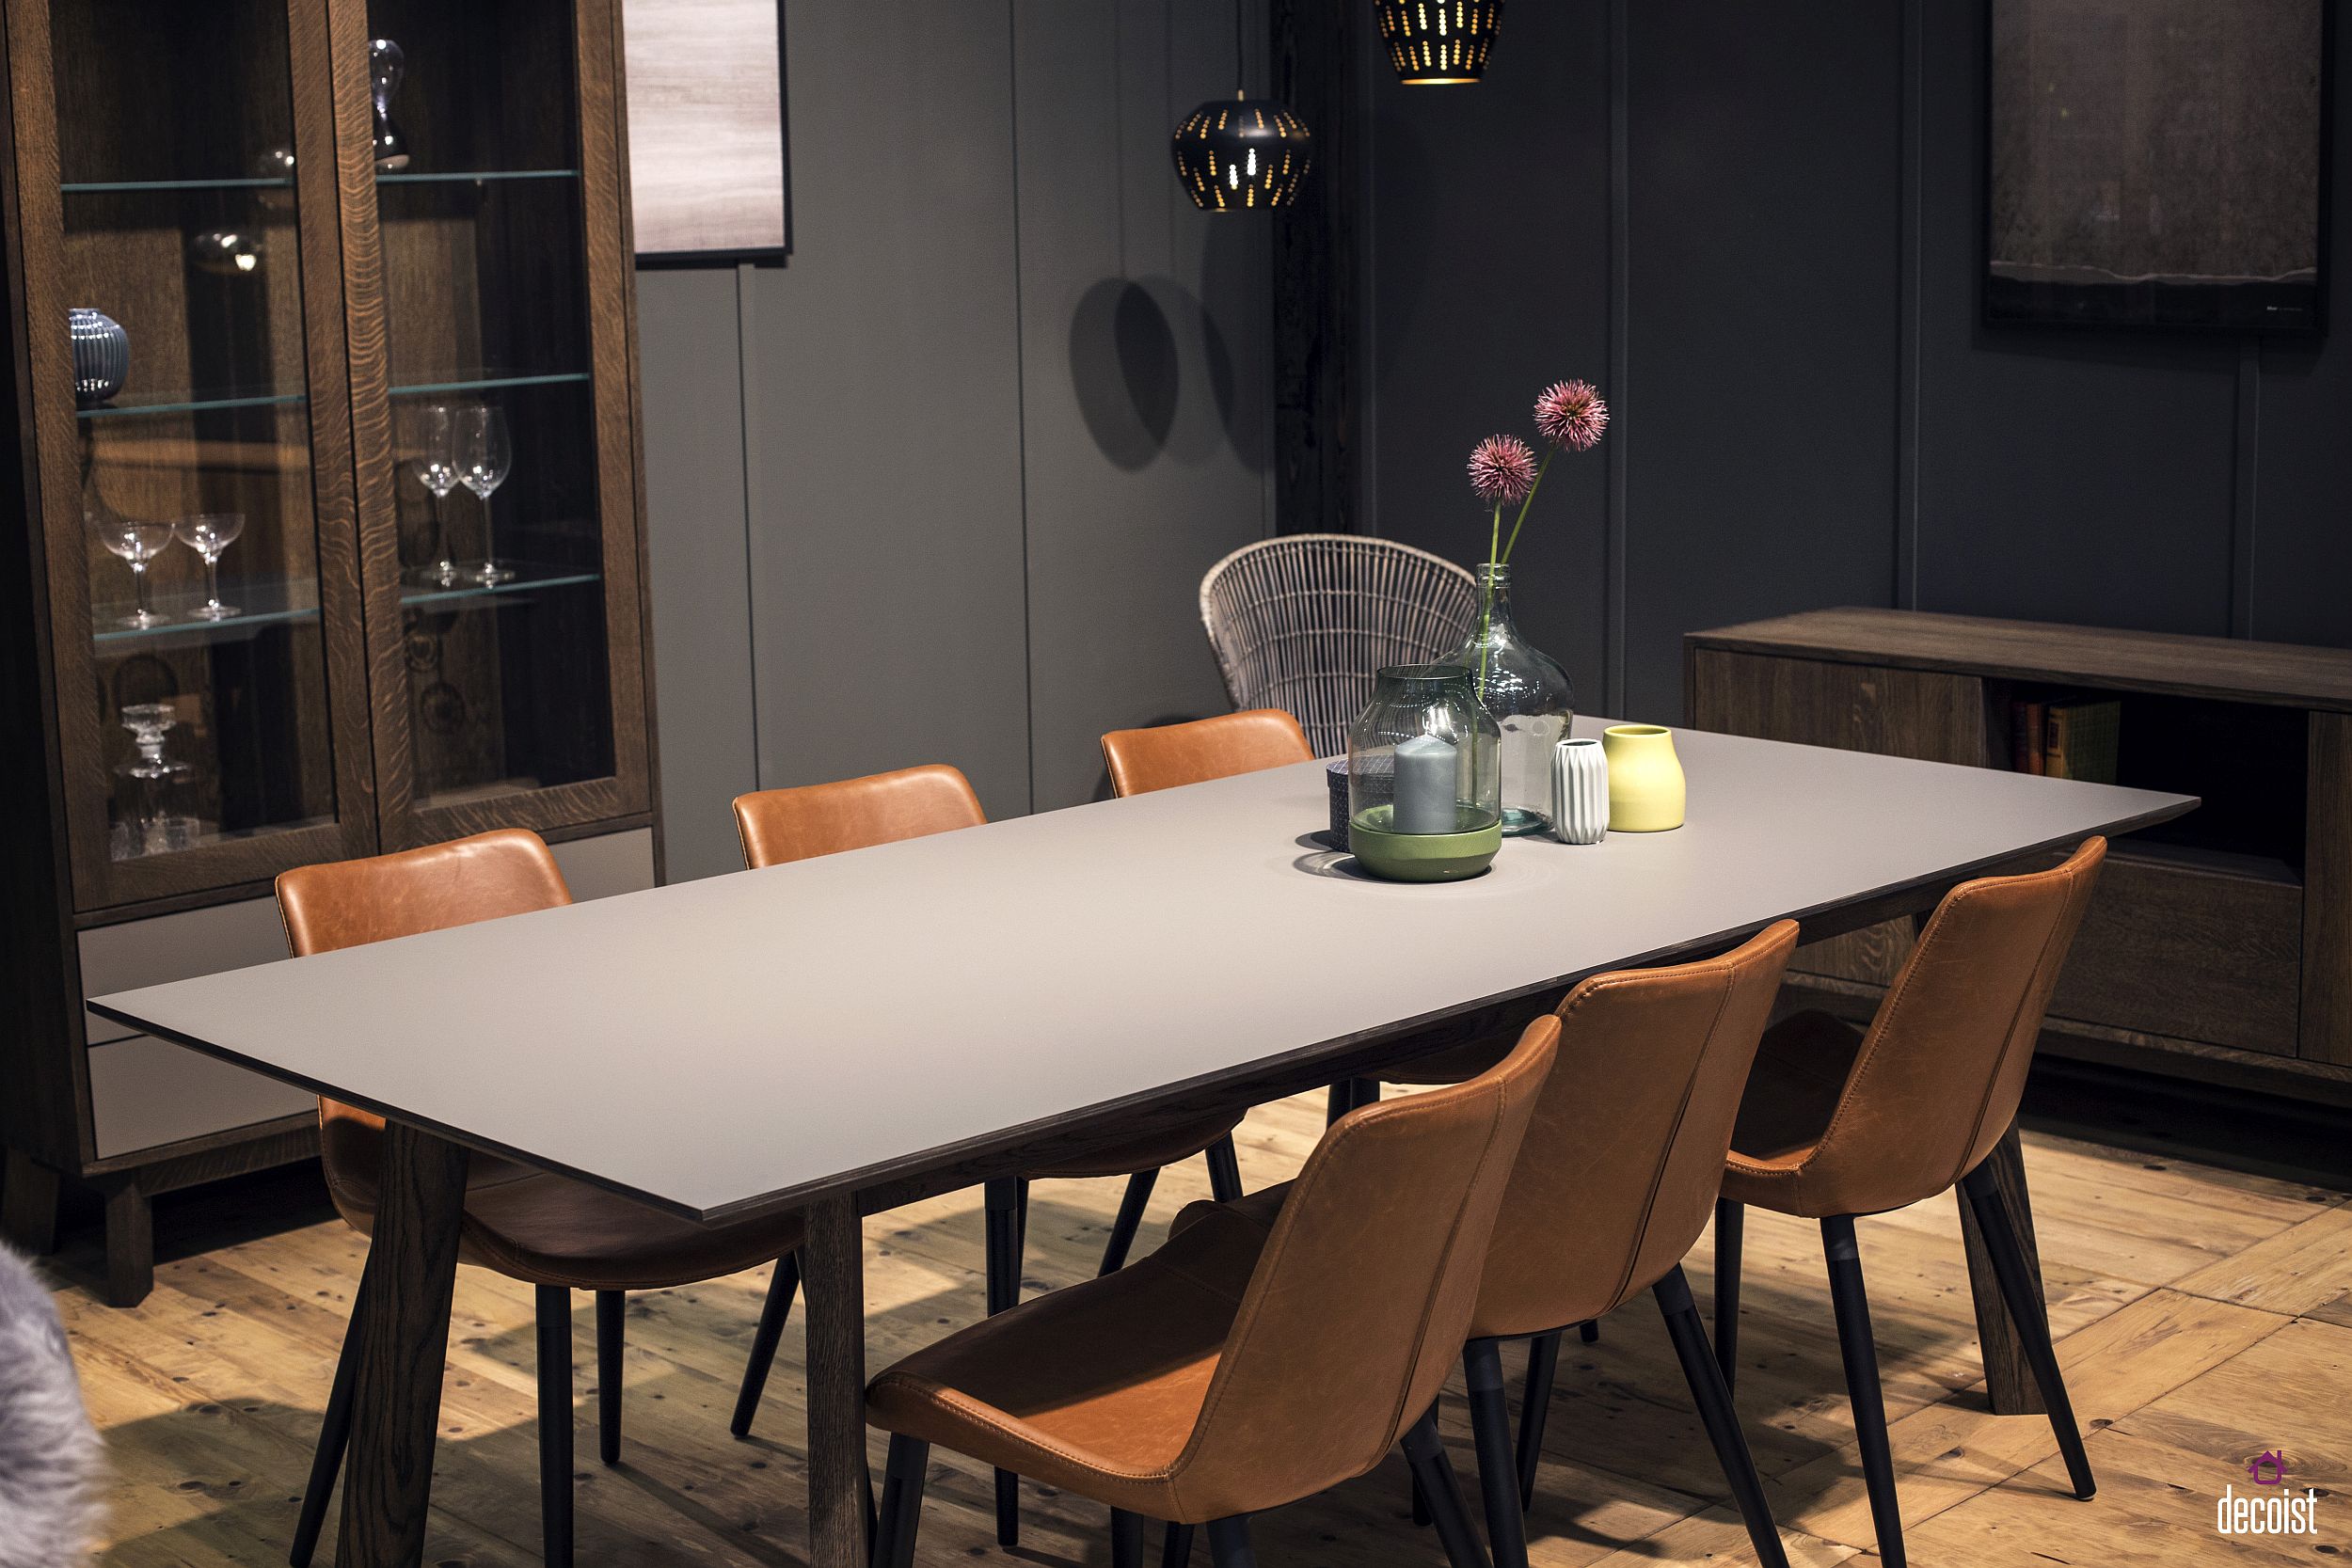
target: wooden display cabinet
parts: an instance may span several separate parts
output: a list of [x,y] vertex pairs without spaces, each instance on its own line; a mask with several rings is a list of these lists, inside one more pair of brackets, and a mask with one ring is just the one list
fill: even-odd
[[[2352,651],[1874,610],[1829,610],[1688,635],[1685,645],[1687,711],[1700,729],[1975,766],[2009,768],[2017,752],[2012,722],[2020,703],[2088,700],[2120,705],[2118,784],[2200,796],[2200,810],[2117,842],[2049,1009],[2042,1049],[2098,1062],[2340,1106],[2352,1106]],[[1899,922],[1800,948],[1789,977],[1818,1003],[1866,1017],[1911,951],[1911,928]]]
[[[7,746],[0,964],[15,1016],[0,1042],[7,1233],[39,1250],[53,1239],[60,1181],[93,1183],[108,1197],[110,1293],[135,1301],[149,1278],[147,1198],[157,1191],[301,1157],[314,1146],[314,1110],[281,1086],[89,1020],[84,995],[284,956],[269,884],[285,868],[516,825],[541,831],[593,890],[648,883],[656,877],[625,145],[615,0],[2,0],[6,117],[0,138],[12,444],[1,480],[24,505],[0,551],[0,698]],[[78,388],[70,312],[100,310],[128,337],[120,387]],[[210,602],[202,557],[174,522],[213,514],[239,518]]]

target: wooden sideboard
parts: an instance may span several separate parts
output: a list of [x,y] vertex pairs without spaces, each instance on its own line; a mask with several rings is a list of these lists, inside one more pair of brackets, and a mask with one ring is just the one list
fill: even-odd
[[[2205,804],[2181,819],[2118,843],[2051,1008],[2042,1049],[2073,1057],[2352,1107],[2352,651],[1880,610],[1836,609],[1691,633],[1685,639],[1686,712],[1698,729],[1983,767],[2011,767],[2015,705],[2069,697],[2118,702],[2122,714],[2116,783],[2199,795]],[[1866,1013],[1896,974],[1912,944],[1909,926],[1886,925],[1801,949],[1790,979],[1839,1011]]]

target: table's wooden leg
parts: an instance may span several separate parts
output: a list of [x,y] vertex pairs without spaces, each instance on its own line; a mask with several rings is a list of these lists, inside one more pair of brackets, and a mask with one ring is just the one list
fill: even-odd
[[414,1568],[422,1560],[437,1422],[469,1156],[463,1148],[393,1122],[384,1139],[380,1201],[373,1227],[367,1289],[360,1303],[360,1358],[354,1386],[351,1440],[345,1470],[338,1568]]
[[[2026,1358],[2024,1346],[2005,1307],[1996,1275],[1964,1196],[1955,1192],[1960,1210],[1991,1407],[1999,1414],[2040,1414],[2045,1408]],[[2017,1127],[2013,1123],[1983,1164],[1992,1173],[2025,1255],[2038,1299],[2042,1292],[2042,1277]]]
[[808,1510],[811,1568],[866,1568],[870,1495],[863,1395],[866,1378],[863,1229],[853,1198],[835,1198],[811,1205],[806,1213],[807,1232],[803,1258],[806,1304]]

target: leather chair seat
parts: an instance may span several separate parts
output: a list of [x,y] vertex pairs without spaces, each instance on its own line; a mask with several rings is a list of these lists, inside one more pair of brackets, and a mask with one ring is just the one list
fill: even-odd
[[1123,1177],[1137,1171],[1157,1169],[1197,1156],[1234,1131],[1246,1114],[1236,1111],[1093,1145],[1072,1157],[1032,1168],[1027,1174],[1034,1178],[1059,1179]]
[[1810,1191],[1804,1173],[1832,1124],[1864,1038],[1862,1030],[1823,1011],[1806,1010],[1785,1019],[1766,1031],[1743,1094],[1725,1166],[1722,1196],[1732,1201],[1813,1219],[1839,1212],[1837,1193]]
[[1253,1499],[1180,1497],[1173,1474],[1193,1433],[1267,1233],[1264,1225],[1203,1202],[1187,1208],[1181,1233],[1149,1257],[1099,1279],[1032,1299],[914,1353],[876,1378],[867,1393],[868,1419],[889,1432],[944,1446],[993,1465],[1152,1518],[1194,1524],[1289,1500],[1278,1495]]
[[[695,1283],[770,1263],[802,1245],[803,1220],[796,1211],[706,1227],[580,1181],[476,1152],[469,1167],[460,1238],[460,1259],[532,1285],[594,1291],[665,1289]],[[363,1234],[371,1234],[377,1196],[371,1160],[330,1164],[330,1194],[345,1220]],[[352,1126],[347,1115],[327,1120],[327,1137],[339,1143],[373,1130]]]

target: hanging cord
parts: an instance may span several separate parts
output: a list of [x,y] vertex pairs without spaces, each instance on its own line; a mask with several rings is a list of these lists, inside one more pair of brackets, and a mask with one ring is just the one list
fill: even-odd
[[1244,18],[1246,0],[1234,0],[1237,99],[1246,97],[1246,31]]

